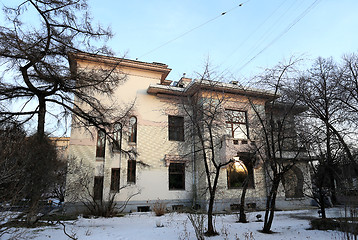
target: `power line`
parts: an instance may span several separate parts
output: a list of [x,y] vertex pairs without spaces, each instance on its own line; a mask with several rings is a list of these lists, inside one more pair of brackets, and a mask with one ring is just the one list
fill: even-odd
[[247,37],[232,51],[228,54],[228,56],[224,58],[224,60],[218,65],[222,65],[227,61],[228,61],[230,57],[234,55],[238,49],[242,48],[245,43],[263,26],[278,10],[282,7],[284,3],[288,1],[289,0],[284,0],[271,14],[250,33],[248,37]]
[[245,2],[241,3],[238,5],[232,8],[227,11],[223,12],[219,15],[189,30],[170,40],[155,48],[147,52],[139,57],[140,58],[149,54],[165,46],[182,37],[205,25],[215,20],[240,7],[252,0],[248,0]]
[[285,34],[295,25],[312,10],[318,4],[320,0],[316,0],[307,8],[290,24],[289,24],[287,28],[267,45],[259,52],[247,62],[236,71],[236,72],[240,71],[250,63],[257,57],[261,54],[268,48],[273,44]]
[[[241,64],[246,62],[250,57],[254,53],[255,53],[257,49],[259,49],[262,44],[265,43],[265,40],[269,39],[270,36],[273,35],[275,29],[279,24],[280,23],[284,22],[284,18],[288,13],[294,6],[296,2],[300,1],[302,4],[302,1],[300,0],[295,0],[297,1],[292,1],[290,5],[276,20],[261,36],[256,42],[256,44],[251,47],[248,53],[244,58],[240,59],[240,61],[236,62],[236,65],[241,65]],[[240,64],[237,63],[239,62]]]

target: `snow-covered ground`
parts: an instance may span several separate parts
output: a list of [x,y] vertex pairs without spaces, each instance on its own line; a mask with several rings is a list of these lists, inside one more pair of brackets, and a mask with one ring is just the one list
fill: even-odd
[[[80,218],[75,221],[69,221],[65,222],[67,232],[81,240],[104,240],[108,239],[123,240],[173,240],[196,239],[193,228],[185,213],[168,213],[161,217],[157,217],[152,213],[132,213],[123,217],[90,219]],[[317,209],[310,210],[288,211],[276,212],[272,228],[273,234],[264,234],[258,231],[262,229],[263,222],[256,222],[256,215],[261,213],[263,217],[263,212],[252,212],[247,214],[249,223],[236,223],[238,217],[234,214],[221,215],[216,216],[215,223],[216,229],[220,234],[219,236],[206,238],[211,240],[228,239],[253,239],[257,240],[264,239],[342,239],[343,233],[336,231],[329,231],[307,230],[310,227],[309,220],[303,218],[313,216],[318,218]],[[22,234],[21,239],[56,240],[70,239],[64,234],[62,225],[30,229],[26,229]],[[341,216],[342,210],[336,208],[328,209],[327,217]],[[7,235],[2,238],[7,239],[11,236]],[[157,225],[163,225],[163,227],[157,227]]]

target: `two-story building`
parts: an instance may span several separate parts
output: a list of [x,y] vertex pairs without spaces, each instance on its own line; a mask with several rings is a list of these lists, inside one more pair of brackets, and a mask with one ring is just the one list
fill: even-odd
[[[198,80],[182,77],[177,83],[166,79],[171,70],[167,65],[159,63],[149,63],[105,56],[77,53],[71,55],[71,67],[77,70],[101,66],[116,67],[114,73],[125,76],[124,80],[116,89],[111,98],[104,98],[99,93],[97,97],[101,102],[116,106],[123,111],[129,111],[130,115],[105,130],[112,137],[97,129],[72,128],[69,147],[70,160],[82,165],[90,179],[85,190],[79,188],[75,191],[68,191],[65,201],[68,208],[81,206],[83,196],[92,194],[93,198],[106,200],[107,196],[115,194],[114,200],[120,204],[128,202],[124,211],[144,211],[150,209],[156,201],[166,203],[168,210],[175,210],[187,206],[206,208],[208,196],[205,168],[197,141],[198,137],[194,130],[192,116],[206,113],[192,106],[194,96],[198,105],[219,108],[214,135],[215,152],[218,162],[236,160],[221,169],[216,197],[215,211],[234,209],[239,203],[243,183],[248,176],[249,184],[245,202],[260,208],[264,207],[269,181],[261,158],[256,153],[260,140],[255,130],[255,113],[252,107],[264,114],[266,105],[277,97],[273,92],[260,89],[244,88],[236,82],[226,83],[202,79]],[[292,187],[281,186],[277,206],[284,208],[295,208],[308,202],[303,195],[304,189],[303,182],[310,182],[307,162],[300,160],[291,172],[296,194],[292,194]],[[71,186],[82,173],[69,170],[67,185]],[[254,165],[250,160],[253,154],[257,155]],[[124,154],[123,150],[135,154]],[[204,132],[205,137],[210,133]],[[289,194],[287,189],[291,189]]]

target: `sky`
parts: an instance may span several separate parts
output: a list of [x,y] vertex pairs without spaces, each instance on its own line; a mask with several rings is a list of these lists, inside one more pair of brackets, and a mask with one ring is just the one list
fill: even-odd
[[147,1],[133,0],[129,1],[97,0],[89,0],[91,11],[96,22],[110,26],[115,35],[108,45],[115,51],[116,56],[148,62],[159,62],[167,64],[173,70],[167,79],[178,80],[185,72],[187,77],[195,77],[195,72],[201,72],[208,58],[210,63],[217,71],[230,73],[239,78],[249,78],[262,72],[264,68],[271,67],[293,56],[314,59],[320,56],[325,58],[330,57],[339,60],[343,54],[358,52],[358,0],[247,0],[240,1],[228,0],[195,0],[157,0]]
[[[126,1],[120,0],[88,0],[91,13],[95,24],[99,23],[105,26],[110,26],[115,36],[107,43],[114,51],[116,56],[147,62],[158,62],[167,64],[172,70],[167,79],[177,81],[186,73],[186,77],[196,78],[202,72],[207,60],[214,70],[236,80],[250,80],[253,76],[258,75],[266,68],[272,67],[280,62],[288,59],[293,56],[302,57],[308,61],[320,57],[332,57],[338,61],[344,54],[358,52],[358,0],[244,0],[240,1],[230,0],[153,0],[149,1],[137,0]],[[21,0],[0,0],[0,4],[11,5],[17,4]],[[0,23],[3,24],[3,16],[0,15]],[[29,18],[29,21],[36,21],[37,18]]]

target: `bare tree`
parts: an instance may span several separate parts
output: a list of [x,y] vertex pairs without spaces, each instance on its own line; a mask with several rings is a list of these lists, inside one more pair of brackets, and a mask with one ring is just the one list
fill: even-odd
[[[311,118],[309,111],[305,111],[306,115],[303,120],[305,125],[301,130],[300,139],[304,142],[309,156],[312,184],[307,187],[311,190],[305,195],[311,198],[318,204],[321,217],[326,219],[326,207],[332,207],[330,186],[331,182],[329,173],[333,173],[334,179],[337,180],[340,176],[339,166],[340,158],[344,152],[338,139],[333,136],[335,135],[326,134],[326,129],[318,120],[318,122]],[[327,162],[327,155],[331,156],[331,162]],[[327,142],[330,142],[330,148],[326,146]],[[327,149],[330,149],[331,153],[327,154]],[[330,141],[327,141],[326,137],[330,137]]]
[[[240,199],[239,214],[239,218],[238,222],[245,223],[247,223],[247,220],[245,212],[245,206],[246,194],[250,184],[251,179],[253,179],[253,172],[247,170],[246,166],[244,169],[246,177],[244,181],[243,182],[241,194]],[[257,155],[258,155],[256,147],[249,152],[244,154],[246,158],[249,165],[254,166],[258,163],[258,159]]]
[[131,198],[141,193],[140,192],[136,192],[132,194],[119,206],[114,200],[121,190],[127,187],[127,185],[123,186],[118,185],[116,191],[110,191],[103,199],[103,191],[96,192],[93,187],[93,180],[94,182],[93,173],[94,170],[92,166],[76,159],[73,158],[69,160],[68,173],[68,180],[66,188],[66,196],[68,196],[68,202],[81,202],[85,207],[89,214],[96,216],[109,217],[113,216],[117,213],[123,211]]
[[348,119],[353,126],[356,126],[358,119],[357,120],[358,114],[358,54],[350,54],[343,57],[343,64],[342,68],[343,72],[342,76],[339,82],[339,87],[343,90],[340,95],[337,96],[339,100],[343,103],[345,109],[349,114],[351,118]]
[[[37,213],[43,206],[39,203],[47,197],[52,185],[56,180],[55,175],[57,163],[58,162],[56,150],[49,139],[46,136],[40,140],[36,135],[27,137],[24,131],[15,122],[4,126],[1,130],[1,166],[0,170],[3,174],[2,175],[0,187],[1,202],[8,205],[9,209],[19,207],[20,204],[24,210],[22,215],[26,215],[28,224],[34,224],[37,220]],[[49,160],[52,164],[47,164]]]
[[333,203],[338,203],[337,196],[336,184],[344,179],[344,174],[342,174],[342,166],[348,161],[354,169],[355,163],[351,143],[356,142],[356,134],[354,130],[357,116],[356,79],[357,68],[356,65],[356,56],[353,54],[349,56],[345,56],[343,64],[338,64],[331,58],[326,59],[318,58],[307,72],[295,80],[291,90],[292,93],[300,97],[300,102],[308,107],[306,114],[306,121],[310,123],[311,128],[305,128],[306,133],[305,140],[311,144],[310,151],[314,161],[312,168],[314,174],[313,178],[315,187],[313,197],[317,202],[321,208],[322,218],[326,218],[325,211],[325,207],[329,201],[328,199],[332,198]]
[[298,60],[290,59],[289,63],[281,63],[271,69],[267,69],[264,75],[261,76],[259,82],[267,89],[271,89],[274,93],[273,100],[267,103],[264,111],[250,101],[251,106],[255,112],[257,121],[254,128],[256,132],[255,133],[259,140],[257,143],[258,153],[263,162],[267,178],[267,182],[268,188],[267,193],[263,232],[267,233],[271,232],[271,227],[273,222],[276,205],[276,201],[279,187],[284,181],[288,173],[303,156],[301,147],[297,140],[296,124],[295,119],[296,115],[306,108],[297,105],[299,99],[293,95],[289,95],[287,89],[287,83],[297,76],[295,66]]
[[315,130],[316,140],[319,139],[324,143],[324,148],[323,153],[325,160],[325,164],[321,163],[321,167],[325,166],[329,181],[329,188],[332,195],[333,204],[337,202],[335,183],[335,179],[337,175],[335,171],[335,164],[334,147],[337,143],[335,139],[339,141],[341,145],[344,149],[349,159],[354,160],[348,145],[345,139],[350,130],[347,124],[347,113],[343,108],[342,104],[338,96],[346,95],[341,91],[340,82],[343,76],[343,72],[337,66],[332,59],[326,59],[318,58],[313,65],[307,74],[297,80],[294,89],[295,94],[299,95],[302,101],[308,108],[309,117],[311,118],[316,127]]
[[194,142],[191,142],[195,147],[196,162],[203,165],[209,199],[207,214],[207,230],[205,234],[207,236],[211,236],[218,235],[214,227],[213,220],[213,214],[215,199],[218,187],[220,173],[223,168],[233,161],[231,160],[222,159],[218,151],[222,138],[224,130],[223,128],[224,112],[223,104],[226,99],[224,95],[214,90],[215,86],[220,83],[215,81],[214,82],[208,65],[206,65],[204,73],[200,80],[196,80],[198,85],[198,90],[192,95],[183,96],[183,102],[182,106],[187,116],[190,126],[190,134]]
[[18,148],[25,143],[26,135],[24,130],[14,122],[9,122],[5,124],[4,123],[0,124],[0,147],[1,145],[0,154],[0,200],[2,209],[0,213],[0,236],[11,231],[10,227],[7,227],[7,222],[12,221],[18,216],[18,212],[13,212],[12,209],[24,196],[22,185],[20,179],[24,168],[20,168],[23,157],[24,148]]
[[[71,115],[74,123],[86,127],[95,127],[101,129],[107,129],[111,127],[113,122],[120,121],[119,110],[112,106],[103,104],[96,96],[103,95],[110,96],[120,82],[125,81],[125,75],[119,73],[118,62],[95,68],[79,67],[75,58],[84,51],[94,54],[112,54],[107,47],[95,41],[109,39],[112,35],[110,29],[105,29],[100,26],[93,27],[86,0],[47,1],[33,0],[21,1],[17,6],[4,6],[4,13],[6,25],[0,27],[0,58],[1,64],[4,69],[0,79],[0,121],[5,122],[15,117],[22,125],[32,120],[37,121],[36,140],[32,139],[29,143],[33,143],[32,153],[28,153],[29,164],[24,175],[30,175],[25,180],[24,186],[28,187],[31,209],[36,209],[42,192],[47,189],[47,185],[50,181],[44,173],[45,166],[53,166],[53,158],[47,155],[50,151],[43,151],[42,147],[49,145],[45,132],[46,122],[49,118],[60,124]],[[34,23],[28,20],[30,15],[38,18],[38,22]],[[16,107],[12,105],[22,103],[22,107]],[[108,137],[111,137],[108,131],[104,131]],[[29,216],[35,216],[35,210]],[[34,183],[40,180],[40,184]]]
[[[100,26],[93,27],[92,20],[89,16],[87,0],[48,1],[32,0],[27,0],[14,7],[4,6],[4,15],[6,19],[6,25],[0,27],[0,61],[5,70],[2,75],[0,85],[1,121],[5,121],[15,116],[23,123],[35,118],[37,122],[37,136],[42,139],[45,135],[45,119],[52,116],[58,122],[72,114],[76,116],[82,124],[99,127],[105,125],[103,115],[113,113],[113,108],[104,105],[94,97],[94,93],[110,95],[118,84],[124,77],[113,73],[115,66],[105,68],[83,69],[71,72],[68,66],[68,62],[74,66],[70,52],[88,51],[95,54],[99,53],[112,54],[105,46],[96,47],[97,43],[92,42],[112,37],[111,31]],[[37,24],[32,24],[28,19],[29,15],[40,18]],[[11,108],[10,103],[19,101],[23,103],[21,108]],[[85,108],[79,102],[84,103],[91,108]]]

